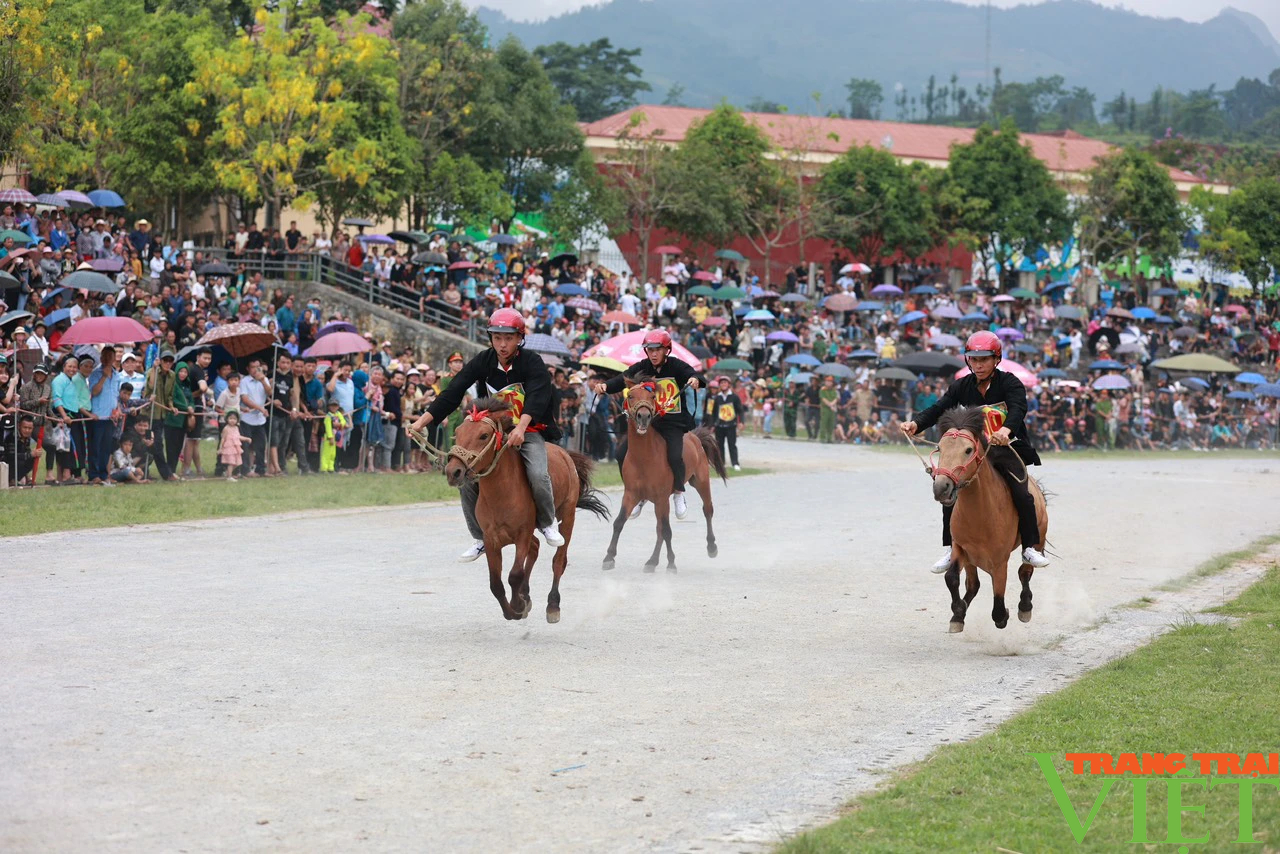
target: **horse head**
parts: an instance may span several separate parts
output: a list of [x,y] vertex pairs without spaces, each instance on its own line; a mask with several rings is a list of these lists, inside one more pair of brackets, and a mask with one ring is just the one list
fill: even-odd
[[466,480],[473,481],[485,475],[494,464],[503,445],[505,435],[512,426],[513,412],[508,402],[493,398],[485,398],[476,402],[455,431],[453,446],[449,449],[447,462],[444,472],[450,486],[458,487]]
[[985,460],[988,447],[985,430],[985,416],[981,408],[958,407],[947,412],[940,418],[938,425],[942,433],[938,446],[931,456],[933,480],[933,493],[936,500],[945,506],[952,506],[956,503],[960,490],[973,481]]
[[656,397],[656,387],[653,382],[648,380],[634,381],[628,378],[626,382],[627,386],[626,412],[628,417],[635,426],[637,431],[641,435],[645,434],[658,412],[658,405]]

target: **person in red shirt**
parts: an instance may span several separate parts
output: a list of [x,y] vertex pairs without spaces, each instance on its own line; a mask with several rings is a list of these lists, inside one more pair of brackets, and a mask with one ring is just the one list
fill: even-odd
[[349,266],[357,270],[362,267],[364,259],[364,252],[362,242],[358,240],[353,240],[347,254],[347,262]]

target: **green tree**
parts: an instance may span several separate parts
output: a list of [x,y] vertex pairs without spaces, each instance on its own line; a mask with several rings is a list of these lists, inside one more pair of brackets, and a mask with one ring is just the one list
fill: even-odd
[[1162,266],[1178,256],[1181,250],[1181,240],[1186,228],[1186,219],[1174,184],[1167,169],[1148,152],[1130,148],[1119,150],[1100,159],[1089,172],[1087,190],[1080,207],[1081,244],[1101,265],[1127,259],[1130,271],[1136,271],[1139,257],[1145,254]]
[[745,106],[746,112],[776,114],[783,114],[788,112],[788,108],[784,104],[757,96],[751,99]]
[[909,257],[920,256],[934,245],[934,236],[930,227],[933,217],[924,189],[922,173],[902,164],[888,151],[870,146],[851,147],[825,167],[817,183],[816,195],[818,200],[817,233],[849,250],[856,257],[872,261],[890,257],[899,251]]
[[636,105],[636,93],[651,91],[651,86],[642,79],[642,70],[634,61],[641,53],[640,49],[614,48],[608,38],[602,38],[590,43],[577,45],[560,42],[537,47],[533,53],[543,64],[549,78],[564,102],[573,106],[580,121],[592,122]]
[[1247,231],[1239,226],[1233,214],[1232,203],[1240,194],[1239,190],[1229,195],[1217,194],[1203,186],[1192,187],[1189,202],[1190,209],[1199,217],[1198,254],[1216,271],[1228,272],[1252,269],[1258,265],[1260,256],[1256,246]]
[[957,197],[964,202],[957,215],[957,225],[978,242],[977,251],[987,266],[1006,271],[1015,252],[1024,252],[1065,239],[1071,233],[1065,192],[1055,184],[1047,168],[1018,137],[1017,129],[1011,119],[1006,119],[997,131],[986,125],[978,129],[972,142],[952,146],[947,172]]
[[463,154],[456,157],[448,152],[442,152],[435,160],[421,185],[419,202],[424,213],[434,222],[446,222],[457,227],[483,221],[487,223],[492,216],[508,224],[515,213],[510,196],[502,186],[502,175],[495,171],[485,169],[468,155]]
[[546,212],[546,226],[560,243],[581,248],[596,247],[601,239],[620,225],[623,214],[621,199],[619,195],[597,168],[595,161],[589,152],[584,151],[573,168],[567,171],[564,179],[552,193]]
[[1228,196],[1231,222],[1248,236],[1253,252],[1240,263],[1240,269],[1258,289],[1272,281],[1275,272],[1280,271],[1280,183],[1274,179],[1258,178],[1240,187]]
[[881,84],[875,80],[859,78],[851,78],[845,86],[849,108],[849,118],[856,119],[878,119],[880,115],[880,107],[883,102],[883,90]]
[[[46,44],[51,34],[44,24],[53,0],[32,0],[32,2],[0,4],[0,103],[5,106],[0,111],[0,163],[6,163],[13,159],[30,128],[43,120],[41,114],[48,104],[51,57]],[[65,81],[65,74],[59,69],[54,72],[59,81]]]

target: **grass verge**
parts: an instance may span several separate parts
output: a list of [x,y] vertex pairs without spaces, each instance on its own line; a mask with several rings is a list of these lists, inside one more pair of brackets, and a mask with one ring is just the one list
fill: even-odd
[[[1166,450],[1144,451],[1122,449],[1109,451],[1094,449],[1073,450],[1057,452],[1038,446],[1040,456],[1050,462],[1065,461],[1131,460],[1212,459],[1240,459],[1263,460],[1280,459],[1280,450],[1223,449],[1201,452],[1182,449],[1178,450]],[[910,454],[911,450],[907,444],[887,444],[883,445],[865,445],[851,446],[876,452]],[[929,449],[923,446],[922,454]]]
[[[456,500],[457,491],[449,487],[441,474],[362,474],[241,480],[234,483],[213,479],[110,487],[68,486],[9,491],[0,496],[0,536],[17,536],[69,530],[184,521],[211,518],[253,516],[301,510],[393,506],[423,502]],[[598,465],[593,482],[602,488],[622,485],[616,464]],[[739,472],[729,471],[731,478],[766,473],[764,468],[745,468]]]
[[1160,585],[1158,589],[1166,591],[1177,591],[1200,579],[1218,574],[1234,564],[1254,558],[1273,545],[1280,543],[1280,533],[1261,537],[1241,549],[1221,554],[1203,561],[1188,574]]
[[[1277,751],[1276,697],[1280,695],[1280,569],[1274,563],[1264,578],[1218,612],[1240,618],[1228,624],[1184,624],[1141,649],[1094,672],[971,743],[943,747],[923,763],[902,773],[887,787],[856,802],[844,818],[784,843],[782,854],[841,852],[1007,851],[1012,852],[1166,850],[1169,783],[1154,777],[1147,787],[1147,846],[1134,846],[1133,779],[1074,775],[1062,755],[1067,752],[1238,753]],[[1235,846],[1239,829],[1239,786],[1182,786],[1182,841],[1202,843],[1194,850],[1226,850]],[[1049,753],[1081,824],[1088,818],[1106,778],[1118,780],[1101,804],[1081,843],[1077,843],[1038,766],[1028,753]],[[1263,852],[1280,851],[1280,794],[1271,786],[1257,785],[1253,797],[1253,840]]]

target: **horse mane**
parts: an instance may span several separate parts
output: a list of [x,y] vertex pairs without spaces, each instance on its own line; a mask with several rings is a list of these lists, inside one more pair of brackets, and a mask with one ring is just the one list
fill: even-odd
[[504,431],[510,428],[514,413],[510,402],[496,397],[486,397],[475,401],[473,405],[476,410],[487,411],[489,416],[493,417]]
[[985,429],[986,421],[982,408],[977,407],[971,407],[959,406],[946,412],[939,418],[938,427],[940,432],[945,433],[949,430],[955,429],[969,432],[977,438],[985,449],[987,442]]

